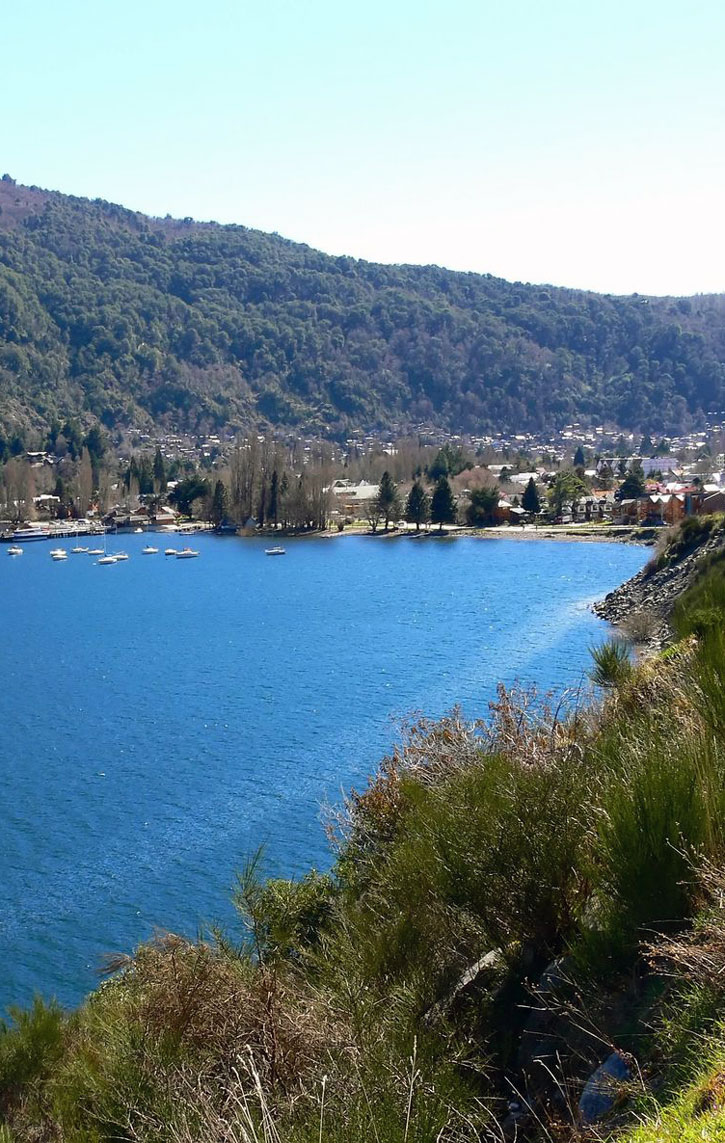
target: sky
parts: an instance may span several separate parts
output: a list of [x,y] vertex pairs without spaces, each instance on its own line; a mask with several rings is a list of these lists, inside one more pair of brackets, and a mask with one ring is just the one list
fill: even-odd
[[2,25],[0,168],[22,183],[115,202],[146,213],[239,223],[307,243],[324,251],[388,263],[409,262],[614,293],[681,294],[725,291],[725,5],[722,1],[554,0],[371,0],[349,4],[336,0],[175,0],[37,0],[5,6]]

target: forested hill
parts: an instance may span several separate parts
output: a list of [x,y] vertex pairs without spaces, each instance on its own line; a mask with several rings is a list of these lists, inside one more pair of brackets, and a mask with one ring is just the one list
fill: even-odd
[[666,299],[603,296],[574,290],[515,284],[486,275],[455,273],[435,267],[385,266],[325,255],[285,239],[241,227],[149,218],[114,205],[18,186],[5,175],[0,185],[0,424],[11,430],[75,416],[88,423],[98,417],[107,427],[154,422],[207,432],[223,426],[283,425],[338,434],[353,428],[411,428],[421,422],[473,432],[553,429],[573,420],[672,432],[725,405],[725,296]]

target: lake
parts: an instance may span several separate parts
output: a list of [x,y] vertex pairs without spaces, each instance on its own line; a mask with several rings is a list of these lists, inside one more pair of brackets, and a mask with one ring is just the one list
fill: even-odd
[[207,922],[235,923],[229,897],[235,870],[263,842],[268,872],[287,875],[330,864],[330,856],[320,818],[321,803],[339,801],[342,790],[361,785],[399,735],[400,722],[416,711],[437,717],[459,702],[469,717],[484,715],[498,680],[536,682],[542,689],[580,684],[590,662],[589,647],[607,636],[606,626],[589,612],[588,605],[640,569],[650,552],[626,545],[536,540],[315,538],[286,541],[286,557],[265,558],[263,540],[194,536],[199,560],[164,558],[163,548],[173,537],[156,535],[160,555],[142,555],[148,536],[110,537],[109,549],[124,547],[130,560],[103,568],[86,554],[53,563],[48,542],[31,544],[15,559],[0,545],[3,638],[0,646],[3,804],[0,893],[0,1005],[29,1002],[36,990],[72,1004],[96,983],[99,957],[110,951],[129,951],[157,926],[193,935]]

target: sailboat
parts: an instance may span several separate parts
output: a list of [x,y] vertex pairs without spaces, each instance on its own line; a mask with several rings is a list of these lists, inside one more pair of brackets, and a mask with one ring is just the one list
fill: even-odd
[[97,561],[96,561],[98,565],[106,565],[115,564],[117,561],[117,555],[113,554],[108,554],[106,548],[106,533],[104,529],[103,540],[103,553]]

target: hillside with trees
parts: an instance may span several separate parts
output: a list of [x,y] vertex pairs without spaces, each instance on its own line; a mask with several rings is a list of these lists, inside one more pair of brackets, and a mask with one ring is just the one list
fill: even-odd
[[326,255],[299,244],[239,226],[150,218],[110,204],[19,186],[6,174],[0,182],[0,424],[6,437],[78,418],[86,430],[97,422],[111,430],[134,424],[206,432],[275,426],[340,437],[354,428],[406,430],[423,423],[458,432],[551,431],[572,420],[668,433],[680,431],[725,407],[725,297],[679,298],[613,297],[566,289],[510,283],[492,276],[452,272],[433,266],[386,266]]

